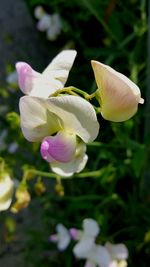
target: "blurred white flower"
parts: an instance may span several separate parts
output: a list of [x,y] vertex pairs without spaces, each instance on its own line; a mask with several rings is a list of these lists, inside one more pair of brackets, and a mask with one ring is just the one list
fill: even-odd
[[12,143],[8,146],[8,152],[11,154],[15,153],[18,148],[18,143],[14,142]]
[[[74,246],[73,251],[73,252],[77,258],[81,258],[84,255],[88,254],[88,252],[91,251],[91,247],[92,248],[96,238],[100,231],[100,229],[96,221],[90,218],[86,218],[88,219],[83,220],[83,230],[79,230],[75,229],[74,228],[70,229],[70,235],[71,235],[73,239],[78,240],[80,241]],[[95,252],[95,249],[94,250]]]
[[0,211],[3,211],[8,209],[9,208],[12,201],[13,190],[14,188],[14,183],[10,177],[7,173],[4,173],[0,174]]
[[112,244],[109,242],[108,241],[105,245],[105,247],[108,251],[110,256],[111,256],[111,262],[109,266],[110,267],[127,267],[127,261],[126,261],[128,257],[128,251],[127,247],[123,244]]
[[52,41],[56,40],[58,36],[61,32],[62,28],[62,24],[61,19],[59,15],[60,14],[54,13],[56,14],[52,14],[51,17],[51,24],[48,30],[47,31],[47,39],[51,41]]
[[37,27],[39,31],[46,31],[47,39],[51,41],[52,41],[56,40],[58,36],[61,32],[62,28],[62,24],[60,16],[58,13],[51,14],[51,15],[45,12],[45,11],[41,6],[37,6],[34,11],[34,16],[39,20],[37,24]]
[[9,73],[6,78],[6,82],[11,85],[17,85],[18,83],[18,76],[16,71],[12,71],[14,72]]
[[79,259],[84,259],[86,260],[85,267],[110,267],[111,259],[111,258],[107,250],[104,246],[98,245],[97,246],[94,242],[88,251],[84,250],[82,250],[82,253],[76,254],[74,255]]
[[56,227],[56,234],[51,235],[49,238],[50,241],[53,242],[57,243],[57,246],[60,251],[62,251],[66,249],[70,242],[71,238],[69,232],[65,226],[61,224],[58,224]]

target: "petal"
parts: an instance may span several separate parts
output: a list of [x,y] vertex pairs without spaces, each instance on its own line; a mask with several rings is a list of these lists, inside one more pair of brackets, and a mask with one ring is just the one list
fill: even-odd
[[49,110],[61,118],[63,122],[65,131],[66,130],[72,132],[79,136],[85,143],[91,142],[92,141],[97,137],[99,129],[99,123],[98,125],[96,114],[94,109],[92,105],[88,102],[80,97],[76,96],[72,96],[64,95],[66,96],[52,97],[51,97],[47,100],[48,106],[47,106]]
[[[76,148],[76,137],[74,134],[70,134],[63,131],[59,132],[58,131],[57,135],[44,138],[44,139],[41,145],[41,154],[43,158],[49,162],[51,162],[51,157],[52,159],[52,163],[54,160],[64,163],[69,162],[74,159]],[[50,155],[50,159],[49,157]]]
[[59,240],[57,245],[59,250],[65,250],[70,242],[71,238],[70,237],[69,232],[66,227],[65,227],[61,224],[59,224],[56,226],[56,230],[58,233]]
[[124,121],[132,117],[136,112],[138,107],[138,103],[142,103],[144,99],[141,99],[141,95],[140,90],[133,82],[124,75],[116,71],[110,67],[106,65],[96,61],[92,61],[92,65],[95,77],[98,87],[98,98],[101,105],[101,113],[104,118],[104,119],[116,122],[119,122]]
[[88,256],[87,256],[91,249],[94,243],[94,239],[90,238],[89,239],[87,238],[83,238],[74,246],[73,251],[73,252],[76,257],[81,259],[88,258]]
[[44,31],[48,30],[49,28],[50,26],[51,28],[51,16],[45,13],[40,19],[37,24],[37,26],[38,30],[43,32]]
[[84,267],[96,267],[96,264],[95,263],[88,260],[88,262],[87,260]]
[[[74,160],[70,161],[72,162],[65,163],[55,162],[51,163],[51,167],[52,171],[56,173],[61,176],[68,177],[72,176],[74,173],[78,173],[82,171],[87,163],[88,157],[85,153],[85,145],[82,146],[82,150],[79,149],[81,149],[81,145],[79,144],[76,149],[76,154]],[[80,150],[80,154],[79,152]]]
[[95,245],[95,250],[94,248],[93,252],[91,256],[91,260],[92,258],[94,262],[95,259],[95,261],[99,267],[108,267],[111,262],[111,258],[107,250],[104,246],[99,245]]
[[40,78],[41,74],[33,70],[27,63],[23,62],[19,62],[17,63],[16,64],[16,68],[18,76],[18,80],[19,86],[23,93],[26,94],[30,94],[31,91],[34,85],[34,82]]
[[69,72],[72,66],[76,56],[76,51],[74,50],[64,50],[56,56],[44,71],[41,76],[41,78],[36,81],[32,90],[30,94],[31,96],[35,96],[39,97],[46,98],[48,97],[56,91],[63,88],[69,74]]
[[30,141],[40,141],[46,136],[51,135],[56,132],[60,130],[60,119],[54,114],[49,112],[46,108],[45,100],[43,99],[27,96],[25,96],[20,99],[19,106],[21,118],[21,126],[23,134],[26,139]]
[[113,259],[120,260],[127,259],[128,257],[128,251],[127,247],[123,244],[112,244],[109,242],[108,241],[105,245],[105,246],[111,255]]
[[36,6],[34,10],[34,14],[35,18],[40,19],[42,18],[45,13],[45,12],[42,6]]
[[8,175],[6,175],[0,179],[0,211],[2,211],[8,209],[12,201],[12,197],[14,188],[14,183]]
[[99,230],[99,226],[98,224],[94,219],[88,218],[89,219],[84,219],[83,224],[84,234],[87,235],[94,237],[95,237],[99,234],[100,228]]

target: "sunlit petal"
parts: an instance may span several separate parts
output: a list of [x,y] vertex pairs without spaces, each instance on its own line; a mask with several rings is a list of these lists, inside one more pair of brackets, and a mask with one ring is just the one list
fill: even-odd
[[92,65],[96,81],[98,86],[97,97],[100,103],[101,107],[101,113],[104,118],[104,119],[116,122],[119,122],[124,121],[132,117],[136,112],[138,107],[138,103],[143,103],[144,101],[141,97],[141,95],[140,90],[136,84],[135,84],[124,75],[116,71],[110,67],[101,63],[96,61],[92,61]]
[[47,108],[52,112],[58,116],[60,116],[63,122],[64,128],[68,131],[72,132],[79,136],[85,143],[93,141],[97,136],[98,135],[99,127],[95,111],[92,105],[88,102],[80,97],[74,96],[64,95],[66,96],[52,97],[47,100],[48,105]]
[[26,139],[30,141],[40,141],[46,136],[48,136],[60,130],[60,119],[54,114],[49,112],[46,107],[45,100],[43,99],[27,96],[23,96],[20,100],[19,106],[21,118],[21,125],[22,131]]

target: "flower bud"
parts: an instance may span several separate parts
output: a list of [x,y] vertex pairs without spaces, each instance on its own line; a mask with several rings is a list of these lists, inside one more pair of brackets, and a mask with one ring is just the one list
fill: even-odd
[[112,68],[106,65],[96,61],[91,62],[95,77],[98,88],[96,95],[99,102],[101,106],[101,114],[105,120],[109,120],[115,122],[120,122],[125,121],[131,118],[137,111],[139,102],[143,105],[144,101],[141,97],[140,88],[129,79],[124,75],[116,71]]
[[17,188],[16,193],[16,199],[17,199],[13,206],[12,205],[11,210],[13,213],[17,213],[21,210],[27,207],[31,199],[31,197],[29,193],[26,188],[24,188],[20,186],[20,187]]

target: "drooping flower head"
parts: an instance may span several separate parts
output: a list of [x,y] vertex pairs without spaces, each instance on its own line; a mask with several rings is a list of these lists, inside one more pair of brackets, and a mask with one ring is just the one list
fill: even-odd
[[14,188],[14,183],[8,174],[4,173],[0,175],[0,211],[2,211],[7,210],[10,206],[12,201],[12,197]]
[[50,163],[53,171],[63,176],[70,176],[75,172],[80,172],[84,167],[88,158],[86,154],[86,144],[94,140],[97,136],[99,128],[99,124],[98,124],[95,111],[91,104],[80,97],[67,95],[62,95],[55,97],[50,97],[50,95],[59,89],[62,89],[67,79],[71,67],[75,58],[76,51],[72,50],[67,50],[60,53],[45,70],[42,74],[35,72],[30,66],[25,63],[17,63],[17,69],[19,77],[19,84],[22,91],[28,95],[21,98],[19,105],[21,117],[21,125],[22,131],[26,139],[32,142],[41,141],[41,156]]
[[112,68],[106,65],[96,61],[92,61],[92,66],[98,88],[97,93],[97,98],[100,103],[101,109],[101,114],[104,119],[116,122],[121,122],[130,119],[137,111],[139,102],[143,105],[144,101],[141,97],[140,88],[134,83],[124,75],[116,71]]
[[62,251],[66,249],[70,242],[71,238],[69,232],[66,227],[62,224],[57,224],[56,229],[56,234],[54,234],[49,237],[49,240],[52,242],[57,243],[57,246],[60,251]]

